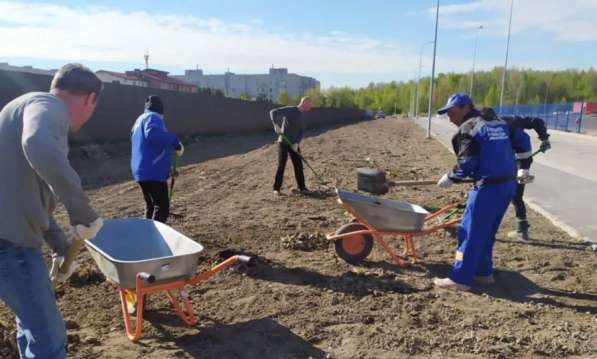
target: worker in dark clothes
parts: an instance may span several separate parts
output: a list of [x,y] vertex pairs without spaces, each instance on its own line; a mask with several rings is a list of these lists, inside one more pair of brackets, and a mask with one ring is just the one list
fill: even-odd
[[[508,233],[508,237],[525,241],[529,239],[528,230],[530,226],[527,219],[526,208],[523,198],[526,184],[531,183],[534,177],[530,175],[530,168],[533,160],[531,156],[533,152],[531,146],[529,139],[527,148],[514,148],[518,171],[517,175],[518,181],[516,191],[512,200],[517,220],[517,229]],[[532,129],[536,132],[541,143],[539,150],[544,153],[551,148],[549,137],[544,121],[540,118],[515,116],[499,116],[510,126],[511,131]],[[493,108],[486,107],[481,110],[482,116],[487,119],[497,117]]]
[[297,191],[302,194],[308,193],[305,183],[302,160],[300,156],[300,143],[302,139],[304,130],[303,113],[309,111],[312,107],[311,99],[308,97],[303,97],[298,106],[289,106],[277,108],[270,111],[270,117],[273,124],[275,132],[279,135],[278,142],[278,164],[273,189],[275,195],[279,195],[282,186],[285,168],[289,154],[293,164],[295,176],[298,188]]
[[131,131],[131,142],[132,146],[131,157],[131,168],[134,179],[141,187],[146,205],[145,217],[166,223],[169,213],[169,204],[167,180],[170,175],[171,163],[171,151],[175,150],[177,156],[182,156],[184,148],[176,135],[167,131],[163,121],[164,105],[158,96],[152,95],[147,98],[145,104],[145,111],[137,119]]

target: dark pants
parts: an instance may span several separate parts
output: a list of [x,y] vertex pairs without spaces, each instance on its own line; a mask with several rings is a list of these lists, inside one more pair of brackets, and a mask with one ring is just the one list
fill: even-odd
[[525,184],[517,184],[516,191],[512,199],[512,203],[515,209],[516,217],[518,221],[527,221],[526,209],[525,204],[523,198],[525,188]]
[[143,191],[143,195],[146,205],[145,217],[148,219],[152,219],[164,223],[166,223],[169,214],[169,210],[168,187],[167,182],[151,181],[142,181],[138,183]]
[[[290,146],[284,143],[280,142],[278,149],[278,168],[277,168],[275,180],[273,188],[275,191],[279,191],[282,186],[285,168],[289,154],[293,164],[295,176],[298,188],[301,190],[306,190],[303,168],[302,160],[298,154],[294,152]],[[300,148],[299,151],[300,154]]]

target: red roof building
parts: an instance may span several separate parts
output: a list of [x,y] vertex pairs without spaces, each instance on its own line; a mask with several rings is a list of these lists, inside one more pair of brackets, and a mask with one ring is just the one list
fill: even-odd
[[148,83],[148,87],[157,89],[168,90],[190,93],[198,93],[198,86],[168,76],[168,72],[159,70],[151,69],[142,69],[144,70],[137,69],[124,73],[128,76],[135,77]]

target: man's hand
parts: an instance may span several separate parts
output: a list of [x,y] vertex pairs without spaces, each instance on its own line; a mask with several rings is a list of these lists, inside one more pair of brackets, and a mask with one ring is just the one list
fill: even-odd
[[67,273],[63,273],[59,271],[59,269],[64,261],[64,256],[52,256],[52,266],[50,272],[50,277],[51,281],[55,283],[57,282],[62,283],[67,281],[72,275],[76,270],[78,266],[74,261],[68,269]]
[[184,145],[179,141],[175,148],[176,154],[176,156],[180,157],[183,156],[184,152]]
[[529,170],[527,169],[519,169],[517,173],[517,182],[520,184],[528,184],[533,182],[534,180],[534,176],[530,174]]
[[299,144],[297,143],[294,144],[293,143],[291,147],[294,152],[298,153],[299,148]]
[[539,150],[544,153],[548,150],[551,149],[551,145],[549,140],[547,139],[546,139],[542,141],[540,145]]
[[95,237],[100,230],[103,225],[103,218],[99,217],[87,226],[79,224],[74,227],[75,233],[80,239],[90,239]]
[[436,185],[440,188],[447,188],[451,187],[454,183],[449,177],[448,174],[444,174],[439,180]]
[[282,128],[279,126],[275,124],[274,126],[274,130],[277,135],[281,135],[282,133]]

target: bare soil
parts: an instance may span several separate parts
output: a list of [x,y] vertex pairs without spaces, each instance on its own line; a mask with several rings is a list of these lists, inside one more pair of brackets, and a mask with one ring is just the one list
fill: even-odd
[[[432,277],[447,275],[454,255],[455,240],[444,232],[417,239],[422,260],[408,269],[397,268],[378,246],[361,265],[349,265],[337,257],[333,246],[321,242],[321,237],[351,220],[335,200],[334,193],[318,186],[309,170],[305,170],[311,189],[317,190],[311,197],[290,194],[295,182],[288,167],[283,196],[273,197],[271,187],[278,153],[271,134],[253,134],[242,137],[206,137],[191,139],[175,189],[171,226],[207,247],[198,270],[203,270],[218,262],[218,251],[231,248],[257,257],[256,267],[244,270],[228,269],[189,291],[201,324],[187,328],[173,312],[164,295],[152,295],[146,308],[144,336],[139,343],[131,343],[125,336],[117,291],[103,276],[86,251],[80,255],[81,269],[67,284],[57,290],[58,303],[67,323],[69,356],[79,358],[376,358],[419,357],[509,358],[516,357],[595,357],[597,353],[597,256],[588,245],[571,238],[536,213],[530,213],[532,239],[527,243],[508,239],[505,234],[515,226],[511,210],[501,228],[495,250],[496,284],[461,294],[432,288]],[[325,179],[342,189],[356,190],[356,168],[366,166],[383,169],[394,180],[435,179],[452,167],[454,156],[437,142],[423,140],[423,131],[407,120],[390,118],[312,131],[302,146],[304,154]],[[143,202],[139,187],[129,180],[127,144],[116,144],[73,149],[73,161],[84,180],[95,208],[108,219],[143,215]],[[449,190],[427,187],[391,188],[386,198],[398,199],[435,208],[464,199],[467,188],[459,185]],[[14,316],[0,304],[0,356],[14,357]],[[401,241],[390,240],[397,247]],[[65,221],[63,210],[58,217]]]

